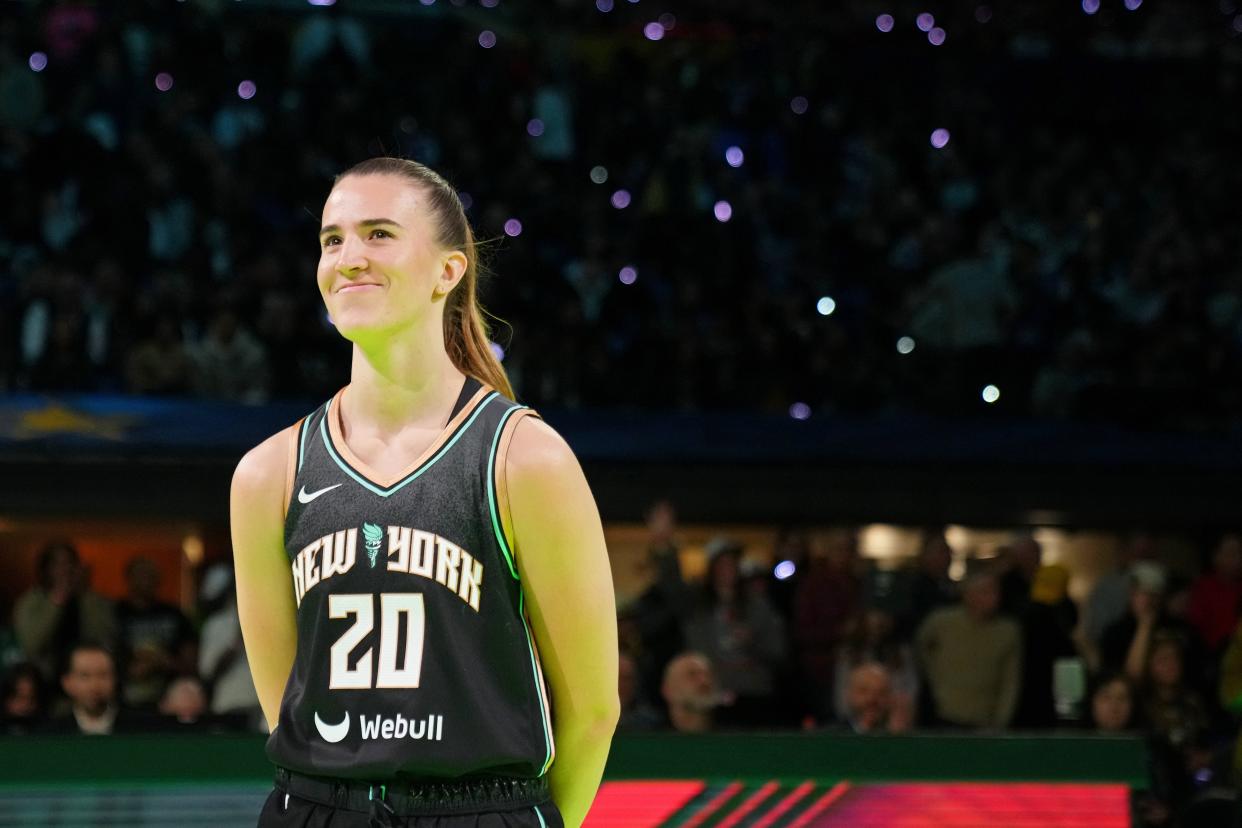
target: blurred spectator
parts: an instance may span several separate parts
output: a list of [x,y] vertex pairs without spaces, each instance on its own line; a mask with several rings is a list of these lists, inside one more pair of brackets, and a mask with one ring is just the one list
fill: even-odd
[[177,395],[188,393],[193,369],[189,354],[182,339],[177,318],[170,313],[158,313],[152,323],[150,334],[136,343],[127,354],[125,372],[126,390],[134,394]]
[[196,724],[207,714],[207,697],[202,682],[192,676],[181,676],[169,682],[160,699],[158,707],[160,714],[174,719],[181,724]]
[[88,570],[82,565],[77,549],[68,542],[56,541],[44,547],[38,559],[38,584],[19,596],[14,613],[14,625],[18,640],[28,659],[37,664],[47,677],[52,678],[72,648],[81,641],[108,648],[115,644],[117,632],[113,605],[90,589]]
[[806,574],[809,557],[809,539],[805,531],[788,528],[783,528],[778,531],[774,553],[775,569],[775,579],[768,590],[774,607],[786,623],[788,632],[792,633],[795,597],[798,589]]
[[845,639],[840,647],[835,672],[834,712],[839,720],[848,718],[850,685],[855,669],[869,665],[883,667],[886,692],[913,708],[918,695],[919,683],[917,665],[910,645],[898,637],[896,623],[892,614],[876,607],[869,607],[852,619]]
[[84,643],[73,646],[66,657],[61,678],[61,686],[70,703],[69,712],[52,721],[51,732],[102,735],[127,730],[128,714],[122,712],[118,703],[114,661],[109,651],[97,645]]
[[248,716],[256,727],[264,725],[262,715],[249,667],[241,634],[233,572],[229,564],[215,564],[206,571],[200,586],[200,605],[205,616],[200,635],[198,670],[210,695],[210,708],[213,714],[236,714]]
[[639,678],[636,664],[633,658],[623,652],[619,654],[618,668],[619,672],[619,696],[621,711],[618,728],[625,730],[650,730],[659,727],[662,720],[660,714],[647,703],[638,685]]
[[1136,532],[1130,536],[1122,547],[1117,566],[1100,577],[1093,588],[1087,601],[1084,630],[1088,641],[1095,648],[1099,648],[1105,629],[1125,615],[1129,604],[1132,585],[1130,568],[1134,563],[1154,561],[1155,555],[1155,546],[1153,538],[1145,532]]
[[856,569],[858,564],[857,538],[853,530],[835,530],[826,537],[822,548],[812,550],[806,574],[795,596],[793,637],[797,647],[797,660],[806,684],[807,706],[811,714],[826,722],[833,718],[832,700],[835,685],[834,674],[838,646],[843,638],[849,621],[860,605],[861,585]]
[[221,308],[209,322],[205,336],[190,352],[194,366],[193,379],[196,392],[202,396],[252,404],[262,403],[267,400],[269,379],[266,351],[262,343],[243,326],[236,313],[231,308]]
[[11,665],[0,677],[0,701],[3,705],[0,715],[0,735],[23,735],[37,729],[48,715],[44,680],[38,668],[29,662]]
[[1198,632],[1210,655],[1215,659],[1223,650],[1238,623],[1239,602],[1242,598],[1242,537],[1235,533],[1227,533],[1219,539],[1212,554],[1210,569],[1202,574],[1192,585],[1187,610],[1187,619]]
[[1188,746],[1205,733],[1210,722],[1209,712],[1202,698],[1185,683],[1183,655],[1179,641],[1175,637],[1157,636],[1151,646],[1142,680],[1143,698],[1143,711],[1146,723],[1153,733],[1175,747]]
[[672,728],[679,732],[706,732],[714,729],[714,712],[727,698],[718,692],[711,663],[702,653],[688,652],[675,656],[666,667],[661,687],[661,693],[666,704],[668,720]]
[[914,570],[911,576],[910,595],[910,606],[908,617],[902,619],[902,629],[913,635],[926,617],[934,610],[957,602],[959,598],[958,584],[949,577],[949,569],[952,562],[953,551],[942,530],[924,530]]
[[1134,685],[1124,674],[1114,673],[1103,677],[1097,681],[1091,695],[1090,716],[1090,723],[1096,732],[1105,734],[1124,733],[1132,731],[1135,727],[1137,706]]
[[1016,707],[1020,687],[1022,647],[1020,628],[1012,619],[999,615],[1000,589],[996,576],[985,570],[968,576],[963,592],[963,604],[934,611],[919,629],[916,639],[916,648],[934,703],[938,724],[982,728],[1004,728],[1010,723]]
[[158,600],[160,573],[154,562],[147,558],[135,557],[126,565],[127,597],[117,604],[123,701],[131,707],[155,707],[170,679],[176,675],[194,675],[197,663],[197,644],[192,626],[184,614],[176,607]]
[[882,663],[868,662],[851,667],[845,680],[844,709],[840,721],[854,733],[863,734],[886,733],[894,734],[906,732],[911,727],[914,711],[914,701],[911,696],[894,690],[891,673]]
[[1058,659],[1074,657],[1078,653],[1071,636],[1077,623],[1077,610],[1068,595],[1069,570],[1059,565],[1046,565],[1039,569],[1035,577],[1030,600],[1020,619],[1023,641],[1021,692],[1012,724],[1018,728],[1049,728],[1056,724],[1057,716],[1053,692],[1054,666]]
[[1007,548],[1007,553],[999,557],[1002,568],[1000,580],[1001,592],[1001,611],[1015,619],[1020,619],[1031,599],[1031,588],[1042,561],[1042,547],[1031,535],[1024,535],[1015,539]]
[[787,653],[784,624],[763,593],[743,589],[739,570],[743,551],[741,546],[729,538],[717,537],[708,544],[708,570],[698,598],[696,610],[686,623],[686,640],[688,646],[706,655],[713,665],[715,677],[723,689],[737,697],[732,712],[735,724],[771,725],[779,712],[774,705],[776,671]]
[[1145,673],[1152,641],[1157,633],[1178,638],[1189,666],[1188,675],[1196,679],[1202,674],[1199,657],[1197,653],[1198,635],[1186,622],[1166,610],[1165,594],[1167,579],[1162,567],[1154,563],[1137,563],[1131,569],[1131,587],[1130,606],[1126,613],[1105,630],[1100,647],[1100,669],[1104,672],[1124,671],[1134,682],[1141,682]]
[[626,608],[625,620],[635,628],[637,642],[629,652],[636,659],[639,670],[639,684],[651,704],[663,704],[657,693],[667,664],[685,645],[684,622],[690,611],[690,590],[682,576],[675,537],[676,529],[676,512],[669,501],[658,501],[651,506],[646,515],[648,534],[646,568],[652,579],[650,585]]

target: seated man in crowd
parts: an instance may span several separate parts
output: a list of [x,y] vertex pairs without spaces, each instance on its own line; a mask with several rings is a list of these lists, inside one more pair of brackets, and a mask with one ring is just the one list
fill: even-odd
[[1000,589],[996,576],[985,570],[969,575],[964,588],[962,605],[939,609],[928,617],[917,633],[916,650],[930,689],[938,725],[997,729],[1009,726],[1015,710],[1021,681],[1022,639],[1016,621],[999,614]]
[[842,723],[856,733],[864,734],[879,733],[899,733],[907,731],[911,727],[913,716],[913,699],[893,692],[890,671],[883,665],[876,662],[868,662],[854,667],[849,673],[846,692],[846,713]]
[[69,713],[56,719],[50,727],[50,732],[103,735],[125,730],[129,722],[118,704],[114,659],[109,651],[95,644],[80,643],[70,650],[61,678],[61,686],[71,705]]
[[714,712],[723,700],[717,689],[712,665],[706,657],[696,652],[685,652],[673,658],[666,667],[662,685],[662,695],[666,702],[669,722],[672,728],[679,732],[707,732],[715,728]]
[[120,658],[124,701],[129,706],[150,708],[155,706],[168,682],[175,676],[196,674],[197,644],[192,626],[178,607],[158,600],[160,573],[154,562],[144,556],[129,560],[125,571],[128,590],[127,597],[116,606],[120,640]]

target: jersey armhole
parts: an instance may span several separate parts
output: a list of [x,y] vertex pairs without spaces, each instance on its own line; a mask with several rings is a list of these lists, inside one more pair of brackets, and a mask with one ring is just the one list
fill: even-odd
[[288,441],[289,446],[283,497],[283,510],[282,515],[286,519],[292,498],[293,490],[296,480],[300,438],[303,430],[306,426],[306,417],[302,417],[293,427],[287,430],[289,434]]
[[511,410],[502,424],[498,438],[497,451],[493,468],[495,478],[497,507],[499,514],[499,523],[498,530],[501,535],[502,546],[507,550],[511,558],[510,564],[514,578],[518,578],[516,566],[516,542],[510,510],[507,481],[507,455],[517,424],[526,416],[540,417],[533,409],[523,407]]

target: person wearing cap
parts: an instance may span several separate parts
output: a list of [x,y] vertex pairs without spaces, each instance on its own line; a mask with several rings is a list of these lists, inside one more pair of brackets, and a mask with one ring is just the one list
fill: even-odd
[[1137,683],[1143,677],[1152,640],[1158,630],[1168,629],[1176,635],[1183,632],[1164,609],[1167,578],[1164,568],[1153,562],[1140,562],[1131,567],[1131,591],[1129,608],[1125,614],[1106,629],[1101,639],[1099,658],[1099,669],[1105,672],[1123,672]]

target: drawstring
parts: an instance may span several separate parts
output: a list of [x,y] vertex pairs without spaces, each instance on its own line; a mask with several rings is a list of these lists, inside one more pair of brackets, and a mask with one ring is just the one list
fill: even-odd
[[386,785],[380,785],[380,797],[376,798],[374,794],[376,786],[371,785],[369,789],[368,798],[370,802],[369,817],[369,828],[393,828],[393,823],[391,819],[395,812],[386,800]]

